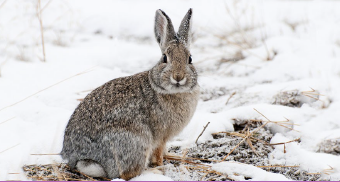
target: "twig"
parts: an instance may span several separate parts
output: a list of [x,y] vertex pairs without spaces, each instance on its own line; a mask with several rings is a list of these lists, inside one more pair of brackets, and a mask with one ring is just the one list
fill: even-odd
[[0,6],[0,9],[4,6],[7,1],[8,0],[4,0]]
[[201,179],[200,181],[204,181],[202,180],[210,173],[206,173]]
[[214,173],[221,176],[224,176],[231,181],[236,181],[236,180],[231,178],[226,175],[228,174],[224,174],[220,172],[213,170],[207,170],[208,173]]
[[0,125],[15,118],[16,117],[12,117],[12,118],[6,120],[0,123]]
[[245,136],[242,141],[233,148],[222,160],[222,161],[226,161],[225,160],[237,147],[247,139],[250,135],[251,134],[249,134]]
[[268,145],[280,145],[289,143],[298,141],[301,139],[299,138],[292,140],[291,141],[278,143],[270,144]]
[[[58,181],[63,181],[63,179],[60,172],[59,171],[57,166],[56,165],[52,165],[52,168],[56,174]],[[64,178],[65,180],[65,175]]]
[[[246,140],[248,144],[253,151],[257,156],[259,156],[254,147],[252,144],[252,143],[249,137],[246,139]],[[251,133],[249,133],[249,129],[248,127],[247,134],[247,135]]]
[[262,128],[270,122],[271,122],[269,119],[257,110],[254,108],[253,109],[268,120],[268,121],[256,129],[246,135],[241,142],[234,147],[222,160],[223,162],[235,149],[249,137],[255,132]]
[[21,144],[19,143],[15,145],[0,152],[1,153],[2,153],[15,147]]
[[190,164],[198,165],[203,166],[210,166],[205,164],[204,164],[190,161],[186,160],[187,159],[195,160],[202,160],[214,162],[222,162],[219,160],[204,159],[194,158],[186,157],[186,159],[185,159],[181,159],[183,158],[180,156],[174,156],[166,155],[165,154],[164,159],[169,160],[174,160],[184,162]]
[[271,168],[278,167],[285,168],[288,167],[286,168],[291,167],[301,167],[297,165],[295,166],[284,166],[278,165],[274,165],[272,166],[257,166],[255,167],[262,168]]
[[[288,122],[290,121],[286,118],[285,117],[286,121],[273,121],[271,122],[276,124],[277,123],[282,123],[286,125],[292,125],[301,126],[299,124],[291,123]],[[250,121],[255,122],[265,122],[263,120],[251,119],[250,120]]]
[[268,119],[266,120],[271,122],[267,117],[260,112],[254,108],[253,109],[261,115],[266,119]]
[[1,69],[3,66],[3,64],[4,66],[6,62],[7,64],[8,58],[6,58],[6,60],[1,63],[0,66],[0,78],[1,76]]
[[238,17],[234,17],[229,8],[229,7],[225,1],[225,7],[229,15],[232,19],[239,30],[239,32],[240,32],[242,36],[241,36],[244,42],[245,43],[249,46],[247,47],[251,47],[250,43],[246,40],[245,35],[245,33],[243,29],[242,29],[238,19],[236,18]]
[[41,39],[42,43],[43,55],[43,62],[46,62],[45,48],[44,41],[43,26],[43,24],[41,14],[42,10],[41,9],[41,2],[42,1],[38,0],[37,7],[37,15],[40,25]]
[[43,8],[41,8],[40,13],[41,14],[48,6],[52,1],[53,0],[49,0]]
[[29,154],[32,155],[62,155],[60,153],[52,154],[54,153],[50,154]]
[[286,153],[286,144],[289,143],[293,142],[298,141],[301,139],[299,138],[297,139],[296,139],[286,142],[279,143],[269,144],[270,145],[282,145],[283,143],[284,147],[284,153]]
[[[288,129],[291,130],[298,132],[301,132],[290,127],[284,126],[287,125],[296,125],[300,126],[297,124],[291,123],[287,123],[290,121],[286,118],[288,120],[284,121],[272,121],[270,122],[280,126]],[[263,122],[262,120],[258,120],[250,119],[250,121],[259,122]],[[280,124],[282,123],[286,125],[284,125]]]
[[311,91],[301,91],[301,94],[307,97],[309,97],[319,101],[324,102],[324,101],[319,99],[319,98],[312,96],[313,95],[320,96],[324,96],[324,95],[317,93],[316,94],[316,90],[310,87]]
[[200,133],[195,142],[196,145],[198,145],[197,142],[198,140],[204,132],[210,123],[209,121],[206,125],[205,127],[204,125],[203,131]]
[[0,109],[0,111],[4,110],[5,109],[13,106],[28,99],[33,96],[36,95],[41,92],[46,90],[63,82],[77,76],[87,73],[93,70],[95,68],[93,67],[91,68],[76,74],[72,76],[62,80],[45,88],[39,91],[34,93],[34,94],[28,96],[10,105],[4,107]]
[[[254,108],[255,112],[256,111],[264,117],[270,122],[278,125],[286,128],[292,130],[299,132],[301,132],[293,129],[294,128],[292,128],[279,124],[279,121],[271,121],[265,116]],[[287,120],[285,121],[283,122],[289,122],[289,119],[285,118]]]
[[86,92],[90,92],[94,90],[95,89],[87,89],[89,90],[85,90],[77,92],[76,94],[78,94]]
[[[235,132],[219,132],[215,133],[212,134],[215,134],[224,133],[228,135],[233,136],[242,137],[242,138],[246,137],[246,135],[241,133]],[[269,143],[263,140],[253,137],[250,136],[249,138],[263,143],[267,145],[269,145]]]
[[229,101],[236,93],[237,92],[233,92],[230,96],[225,104],[226,105],[227,105]]

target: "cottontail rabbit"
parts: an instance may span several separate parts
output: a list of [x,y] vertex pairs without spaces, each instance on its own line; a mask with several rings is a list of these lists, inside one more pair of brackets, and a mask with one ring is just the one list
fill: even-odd
[[162,55],[158,63],[150,70],[126,77],[111,80],[88,94],[75,110],[70,119],[65,131],[63,147],[61,154],[63,159],[67,160],[70,167],[90,176],[96,177],[121,178],[128,180],[140,174],[147,167],[150,162],[155,165],[163,165],[163,154],[166,142],[180,132],[188,124],[194,113],[198,101],[199,89],[197,82],[197,73],[193,65],[189,49],[191,37],[190,31],[191,25],[192,10],[190,8],[181,23],[177,35],[170,19],[161,9],[156,11],[154,32],[161,49]]

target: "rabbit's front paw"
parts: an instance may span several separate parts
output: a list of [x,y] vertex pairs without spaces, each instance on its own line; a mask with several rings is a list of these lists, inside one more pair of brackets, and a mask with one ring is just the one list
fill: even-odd
[[154,150],[151,161],[151,167],[162,166],[163,164],[163,160],[164,150],[165,146],[163,145],[160,146]]

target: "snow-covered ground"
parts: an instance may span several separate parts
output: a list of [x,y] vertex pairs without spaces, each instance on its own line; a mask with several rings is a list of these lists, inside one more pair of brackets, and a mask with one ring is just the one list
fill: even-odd
[[[0,0],[0,180],[26,180],[22,167],[26,164],[49,164],[62,162],[59,155],[31,155],[35,154],[57,154],[61,151],[64,129],[70,116],[81,99],[93,89],[114,78],[131,75],[150,68],[159,60],[161,53],[153,35],[154,14],[157,9],[163,9],[171,18],[175,27],[179,26],[180,21],[189,8],[193,8],[193,22],[194,42],[192,46],[193,63],[199,71],[199,83],[201,87],[201,98],[196,112],[192,120],[185,130],[167,145],[187,147],[191,147],[207,122],[211,122],[197,142],[201,143],[212,139],[212,133],[234,130],[233,124],[237,121],[255,119],[267,121],[254,108],[272,121],[285,121],[287,118],[295,130],[288,129],[271,122],[267,126],[274,135],[270,143],[285,142],[300,138],[301,142],[293,142],[282,145],[275,145],[275,149],[269,155],[271,165],[299,165],[301,169],[313,173],[320,173],[323,179],[340,180],[340,17],[340,2],[316,0],[307,1],[259,0],[240,1],[178,0],[167,1],[107,0],[41,0],[41,14],[44,34],[46,62],[43,62],[40,25],[37,15],[37,0]],[[212,169],[232,176],[237,172],[237,179],[244,180],[243,176],[251,176],[253,180],[287,180],[283,175],[270,173],[250,165],[228,162],[212,164]],[[134,179],[139,180],[168,180],[171,178],[158,174],[148,173]],[[338,154],[334,145],[329,146],[325,145],[328,141],[338,141]],[[333,146],[336,154],[322,153],[332,151]]]

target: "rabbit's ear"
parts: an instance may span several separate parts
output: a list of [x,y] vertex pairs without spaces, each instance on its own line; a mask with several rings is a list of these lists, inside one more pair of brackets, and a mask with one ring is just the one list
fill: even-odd
[[160,9],[156,11],[155,22],[155,28],[154,26],[155,35],[156,39],[159,44],[162,51],[163,52],[164,52],[168,45],[170,41],[174,40],[176,39],[176,35],[171,21],[169,17]]
[[190,47],[191,37],[191,30],[192,22],[191,24],[192,16],[192,9],[190,8],[185,16],[182,21],[178,31],[178,37],[180,41],[181,42],[188,48]]

